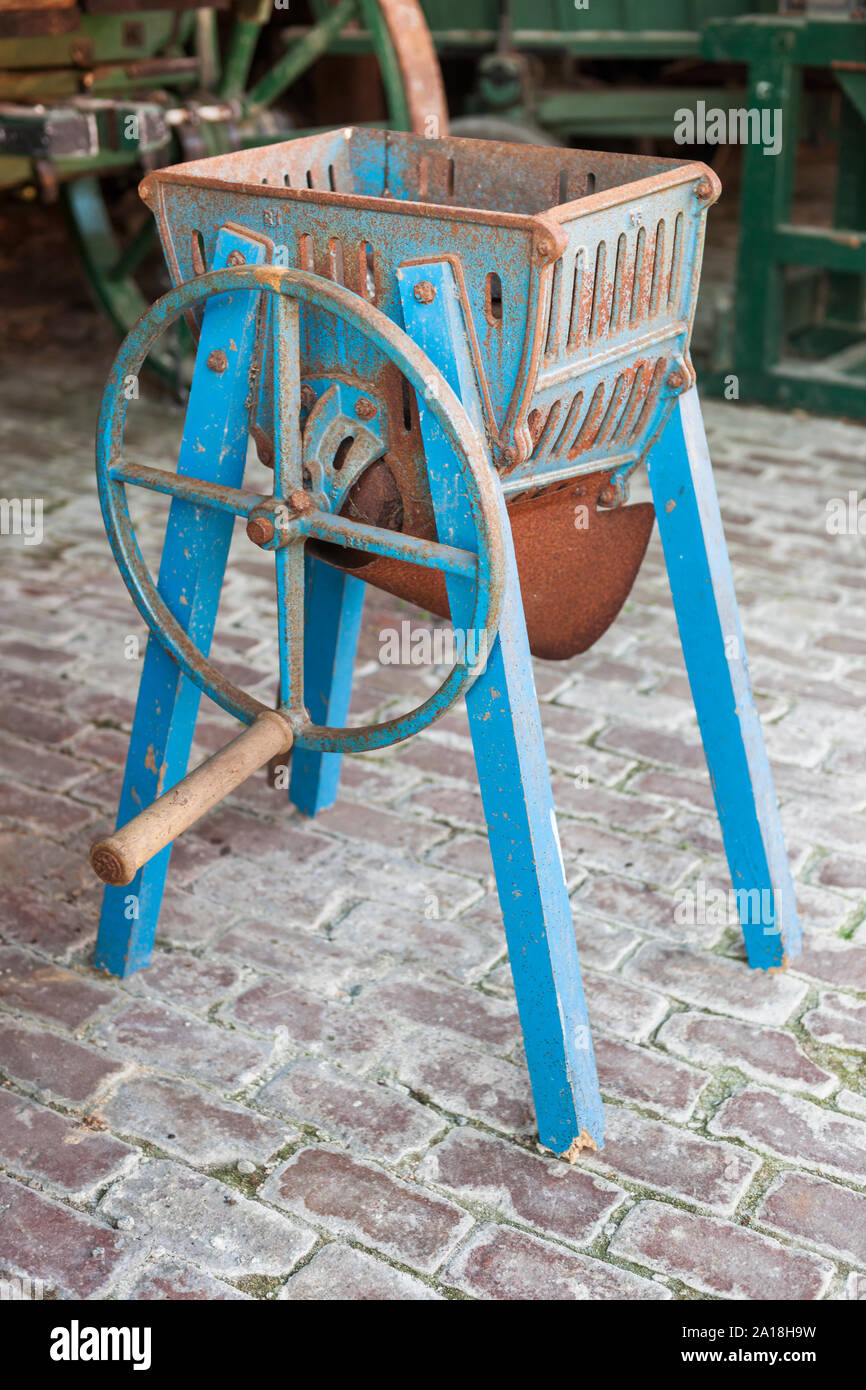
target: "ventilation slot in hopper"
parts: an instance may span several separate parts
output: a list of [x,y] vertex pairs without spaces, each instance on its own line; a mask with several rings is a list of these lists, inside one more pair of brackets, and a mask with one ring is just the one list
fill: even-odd
[[578,420],[583,400],[583,391],[578,391],[575,395],[568,410],[563,426],[554,445],[553,452],[558,454],[567,447],[568,443],[572,436]]
[[558,342],[559,312],[562,260],[560,259],[554,264],[549,304],[545,348],[545,353],[549,356],[555,354]]
[[591,446],[596,436],[603,411],[604,403],[604,382],[599,382],[594,392],[582,424],[569,452],[569,458],[573,458]]
[[299,266],[302,270],[311,271],[315,271],[315,264],[313,242],[311,235],[307,233],[301,233],[298,239],[298,256]]
[[375,255],[373,247],[369,242],[361,242],[359,249],[359,279],[364,297],[371,301],[375,301],[376,297],[375,266]]
[[683,213],[679,212],[676,218],[670,270],[670,278],[667,301],[669,308],[675,308],[679,298],[683,253],[683,228],[684,222]]
[[402,415],[404,430],[408,433],[412,431],[413,417],[413,389],[404,376],[401,379],[402,403]]
[[532,456],[537,459],[546,453],[561,414],[562,404],[560,400],[556,400],[552,404],[542,424],[540,411],[535,410],[529,413],[528,423],[534,446]]
[[644,280],[645,274],[646,248],[646,229],[641,225],[637,234],[634,259],[629,324],[631,328],[641,322],[645,314],[645,310],[641,304],[642,297],[645,292]]
[[343,244],[340,238],[333,237],[329,239],[328,252],[329,276],[334,282],[341,285],[345,284],[345,274]]
[[485,291],[485,310],[488,321],[494,324],[501,323],[503,315],[502,282],[498,272],[489,272],[486,278]]
[[611,437],[612,440],[626,439],[644,399],[646,386],[651,374],[651,369],[649,363],[641,363],[634,372],[631,388],[624,408],[619,418],[616,428]]
[[605,442],[613,431],[621,407],[627,393],[628,383],[628,377],[626,373],[620,373],[616,379],[610,399],[599,429],[593,441],[597,445]]
[[571,295],[571,304],[568,335],[568,347],[573,350],[579,345],[583,338],[583,326],[581,322],[581,297],[583,290],[583,283],[585,263],[585,253],[582,247],[575,256]]
[[605,297],[605,269],[607,252],[606,243],[602,240],[598,245],[596,253],[592,300],[588,337],[588,341],[594,341],[599,335],[601,324],[604,320],[603,302]]
[[193,271],[195,276],[203,275],[206,271],[204,236],[199,229],[195,229],[192,233],[191,238],[191,256]]
[[663,293],[664,271],[665,233],[665,224],[663,219],[657,224],[654,246],[654,254],[648,317],[653,318],[659,311],[660,303],[662,299],[666,300],[666,292]]
[[625,303],[624,284],[627,249],[627,239],[625,233],[621,233],[618,239],[614,273],[613,289],[612,293],[609,326],[611,332],[616,332],[621,325],[621,318]]
[[642,408],[628,437],[629,443],[639,437],[644,427],[648,424],[661,387],[663,377],[666,366],[665,358],[660,358],[656,361]]

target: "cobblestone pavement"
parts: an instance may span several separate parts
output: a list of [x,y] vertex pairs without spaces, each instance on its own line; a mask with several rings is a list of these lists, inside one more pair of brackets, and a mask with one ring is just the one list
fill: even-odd
[[[707,416],[754,678],[805,920],[806,950],[784,975],[749,973],[736,929],[716,911],[694,926],[678,922],[677,889],[707,895],[729,887],[656,537],[624,614],[591,653],[567,665],[538,663],[536,673],[608,1118],[607,1147],[573,1167],[540,1153],[464,717],[456,712],[401,748],[348,760],[339,805],[311,824],[258,776],[177,844],[153,966],[124,983],[90,969],[100,894],[85,861],[88,843],[112,823],[140,664],[129,639],[144,634],[112,563],[96,505],[90,440],[107,359],[99,342],[20,364],[0,384],[3,441],[0,495],[45,498],[43,543],[2,536],[0,672],[0,1067],[0,1271],[40,1278],[60,1297],[350,1299],[866,1298],[866,1275],[866,536],[827,534],[827,502],[862,487],[866,430],[731,404],[709,404]],[[240,533],[233,551],[214,656],[235,679],[269,695],[274,681],[270,569]],[[363,719],[415,703],[436,681],[435,671],[379,664],[379,632],[409,616],[395,601],[370,594],[352,712]],[[174,455],[181,414],[164,400],[143,399],[131,408],[130,458],[163,465]],[[196,743],[201,757],[227,740],[230,722],[205,704]],[[151,561],[159,539],[160,499],[140,508]]]

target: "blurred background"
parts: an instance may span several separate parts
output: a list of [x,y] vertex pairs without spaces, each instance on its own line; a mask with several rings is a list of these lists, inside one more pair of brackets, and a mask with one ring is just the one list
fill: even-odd
[[[360,123],[452,135],[703,158],[723,179],[723,198],[712,213],[693,351],[703,394],[866,419],[866,12],[856,0],[332,0],[227,0],[204,9],[179,0],[0,0],[0,288],[5,315],[0,360],[113,341],[168,284],[150,215],[136,197],[137,182],[148,168],[346,123]],[[174,389],[182,389],[186,345],[180,340],[165,347],[154,365]]]

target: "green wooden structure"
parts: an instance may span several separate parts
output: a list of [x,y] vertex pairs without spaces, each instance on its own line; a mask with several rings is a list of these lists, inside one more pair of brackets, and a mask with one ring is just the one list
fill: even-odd
[[[499,114],[519,124],[548,131],[558,143],[601,136],[670,138],[675,109],[699,98],[713,99],[713,90],[688,84],[689,60],[701,59],[701,32],[708,19],[775,10],[777,0],[588,0],[582,7],[571,0],[449,0],[421,0],[446,76],[455,61],[473,54],[477,61],[476,80],[465,107],[472,116]],[[677,62],[685,70],[674,83],[659,76]],[[450,84],[452,116],[461,116]]]
[[[740,398],[808,409],[820,413],[866,418],[866,20],[840,16],[769,16],[708,23],[703,34],[703,51],[714,60],[748,64],[748,106],[781,110],[785,135],[780,155],[767,158],[759,145],[744,146],[739,247],[729,357],[704,384],[708,388],[723,391],[733,373]],[[800,128],[799,114],[805,70],[818,68],[831,76],[839,92],[838,163],[832,225],[812,226],[792,222],[792,201]]]

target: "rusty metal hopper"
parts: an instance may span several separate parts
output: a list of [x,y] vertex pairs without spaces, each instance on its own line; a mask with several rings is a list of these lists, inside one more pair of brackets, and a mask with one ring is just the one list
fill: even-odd
[[[220,226],[238,224],[261,239],[274,263],[298,266],[340,283],[402,323],[397,279],[401,266],[446,259],[453,267],[491,454],[509,508],[532,650],[542,658],[568,658],[595,642],[619,611],[640,566],[653,521],[650,506],[626,506],[629,474],[640,465],[679,394],[695,381],[688,350],[698,284],[707,208],[720,192],[717,177],[704,164],[660,158],[448,139],[351,129],[189,163],[149,174],[141,190],[156,216],[169,269],[176,284],[192,278],[210,264]],[[347,329],[335,338],[315,312],[303,311],[304,447],[327,474],[333,510],[411,535],[436,538],[417,403],[398,372],[360,336]],[[379,558],[363,567],[363,579],[444,616],[448,608],[442,576]],[[380,448],[361,448],[361,425],[351,412],[331,421],[333,395],[346,389],[370,400]],[[254,432],[263,461],[272,456],[273,383],[270,362],[263,358]],[[575,506],[589,506],[589,526],[575,526]],[[336,446],[325,459],[322,439]]]

